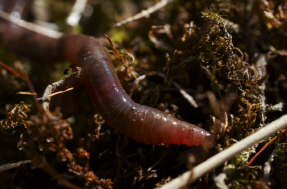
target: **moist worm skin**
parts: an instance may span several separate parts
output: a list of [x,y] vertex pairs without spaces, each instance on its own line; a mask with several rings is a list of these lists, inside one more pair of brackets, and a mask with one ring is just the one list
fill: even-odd
[[0,39],[3,46],[21,55],[36,59],[52,61],[59,61],[64,60],[69,61],[76,66],[81,67],[82,71],[81,77],[83,85],[85,86],[95,106],[101,115],[109,125],[138,142],[143,142],[146,144],[185,144],[189,146],[194,145],[203,145],[211,140],[210,133],[194,125],[177,119],[156,109],[138,104],[133,101],[124,90],[120,83],[111,60],[105,49],[99,43],[95,38],[83,35],[67,35],[58,39],[54,39],[25,29],[10,23],[3,21],[0,24],[5,27],[0,34]]

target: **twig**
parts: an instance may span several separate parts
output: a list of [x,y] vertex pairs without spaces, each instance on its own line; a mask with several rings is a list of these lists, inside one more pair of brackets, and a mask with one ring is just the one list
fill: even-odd
[[184,186],[189,182],[190,183],[194,182],[197,179],[202,176],[209,171],[219,166],[225,162],[225,161],[229,160],[235,156],[239,153],[251,147],[262,140],[283,129],[287,127],[287,115],[285,115],[280,118],[274,121],[265,127],[264,127],[253,134],[233,145],[227,149],[219,153],[197,166],[191,171],[187,171],[187,172],[159,188],[162,189],[176,189],[180,188]]
[[74,26],[78,25],[79,21],[81,17],[81,15],[85,8],[87,1],[88,0],[76,0],[76,1],[73,7],[71,12],[66,20],[66,21],[70,26]]
[[122,21],[115,24],[115,27],[118,27],[124,24],[140,19],[144,17],[149,17],[150,14],[162,8],[168,4],[169,3],[173,2],[173,0],[161,0],[160,2],[151,7],[146,10],[144,10],[137,14]]
[[[78,108],[80,101],[79,99],[82,92],[82,88],[80,85],[81,69],[80,67],[76,67],[77,70],[68,76],[62,79],[47,86],[44,92],[43,97],[36,99],[38,100],[42,100],[42,106],[44,110],[48,110],[53,109],[58,106],[61,107],[61,112],[63,117],[68,117],[76,112]],[[60,95],[58,94],[63,94],[61,93],[67,93],[64,95]],[[55,97],[52,100],[51,97]],[[69,103],[72,102],[74,103]]]
[[178,84],[175,82],[171,80],[170,81],[179,91],[182,95],[190,104],[196,108],[198,107],[197,103],[195,101],[192,96],[191,96],[187,93],[186,93],[182,87]]
[[[170,79],[169,81],[177,88],[182,95],[193,107],[197,108],[198,106],[196,102],[195,101],[192,96],[191,96],[187,93],[185,91],[179,84]],[[144,75],[141,76],[136,79],[133,84],[133,88],[141,81],[145,79],[146,77],[146,75],[156,75],[161,77],[165,79],[166,79],[166,77],[163,73],[155,72],[148,72],[148,74]],[[132,94],[133,90],[130,92],[130,96]]]
[[10,169],[15,168],[23,164],[30,163],[31,163],[31,160],[22,160],[24,161],[20,161],[16,163],[11,163],[5,164],[0,166],[0,172],[5,171]]
[[41,169],[45,172],[47,173],[53,178],[57,181],[60,186],[63,186],[67,188],[74,189],[80,189],[82,188],[78,186],[72,183],[71,183],[67,180],[61,175],[49,164],[45,161],[44,157],[38,156],[40,155],[35,155],[34,159],[33,157],[33,162],[36,167]]
[[134,56],[130,53],[126,53],[123,55],[120,54],[114,46],[112,41],[111,40],[108,36],[109,35],[104,34],[105,37],[107,38],[110,45],[114,52],[120,60],[125,69],[126,73],[127,71],[128,76],[131,76],[136,78],[137,76],[138,78],[138,74],[136,72],[132,72],[132,70],[130,68],[131,64],[135,61]]
[[24,68],[22,63],[18,61],[17,61],[15,66],[19,68],[18,69],[22,72],[21,74],[23,77],[25,81],[28,86],[29,89],[32,94],[35,94],[33,95],[32,96],[34,101],[39,112],[43,112],[43,109],[39,102],[37,100],[37,93],[36,93],[32,84],[29,78],[27,73]]
[[271,169],[271,164],[274,159],[274,157],[280,148],[281,148],[282,144],[282,143],[280,144],[273,150],[268,159],[265,163],[264,169],[264,173],[263,180],[267,186],[270,186],[271,184],[269,180],[270,173]]
[[24,81],[25,81],[24,77],[17,71],[9,66],[5,64],[2,62],[0,62],[0,65],[6,69],[7,71],[11,72],[11,73]]
[[197,108],[198,106],[196,102],[192,96],[185,92],[185,90],[177,83],[172,80],[169,81],[179,90],[179,91],[182,95],[193,107]]
[[67,89],[62,91],[58,91],[44,96],[40,98],[37,98],[37,100],[44,100],[50,97],[60,94],[70,91],[74,89],[74,87],[71,87]]
[[158,33],[165,33],[172,41],[173,39],[171,30],[171,26],[167,24],[163,25],[165,26],[152,26],[151,30],[148,33],[149,40],[154,44],[156,48],[162,49],[166,51],[171,52],[173,51],[173,48],[169,45],[163,41],[158,39],[155,34]]
[[[16,62],[16,65],[18,68],[22,73],[20,73],[14,69],[10,67],[2,62],[0,62],[1,67],[2,66],[13,74],[21,79],[26,82],[27,85],[31,92],[30,94],[32,95],[36,105],[39,111],[42,112],[43,110],[41,106],[37,100],[37,93],[36,93],[32,84],[30,81],[30,80],[21,62]],[[1,9],[0,11],[1,13]]]
[[26,92],[20,91],[18,92],[16,92],[16,94],[25,95],[37,95],[37,93]]
[[262,149],[256,154],[252,158],[246,165],[246,166],[250,166],[250,165],[258,156],[259,155],[273,142],[281,135],[284,133],[285,133],[285,129],[281,132],[271,140],[267,143],[266,143]]
[[127,63],[123,61],[122,57],[115,47],[114,47],[113,43],[109,37],[107,37],[109,36],[105,34],[103,35],[107,38],[110,45],[114,52],[120,60],[122,62],[123,66],[127,68],[129,66],[126,64]]
[[63,34],[59,32],[52,30],[48,28],[44,27],[28,22],[25,21],[21,19],[15,15],[9,14],[1,10],[0,11],[0,16],[1,18],[6,20],[12,23],[24,28],[46,36],[48,36],[52,38],[58,38],[62,36]]

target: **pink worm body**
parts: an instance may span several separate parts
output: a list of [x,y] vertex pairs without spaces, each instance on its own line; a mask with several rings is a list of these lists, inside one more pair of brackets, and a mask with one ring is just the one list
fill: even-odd
[[109,125],[131,138],[139,142],[143,142],[146,144],[185,144],[189,146],[194,145],[203,145],[211,140],[210,133],[194,125],[177,119],[156,109],[135,103],[127,94],[122,87],[120,83],[111,60],[105,49],[99,44],[95,38],[83,35],[69,35],[56,39],[45,36],[28,30],[5,21],[2,21],[1,24],[4,29],[0,32],[0,39],[3,46],[19,54],[32,58],[57,61],[64,60],[70,61],[75,66],[81,67],[82,71],[81,77],[83,85],[85,86],[95,106],[101,115]]

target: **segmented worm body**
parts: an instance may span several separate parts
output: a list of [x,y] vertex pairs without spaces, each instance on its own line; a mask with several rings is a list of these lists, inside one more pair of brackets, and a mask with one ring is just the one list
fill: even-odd
[[146,144],[171,144],[202,145],[211,140],[210,133],[194,125],[177,119],[156,109],[135,103],[127,94],[122,87],[120,83],[111,60],[105,49],[101,46],[95,38],[83,35],[68,35],[55,39],[30,31],[2,20],[1,24],[3,28],[0,35],[1,43],[7,48],[19,54],[33,58],[57,61],[65,60],[69,61],[76,66],[81,67],[82,71],[81,78],[83,84],[86,88],[95,106],[101,115],[109,125],[131,138],[139,142],[143,142]]

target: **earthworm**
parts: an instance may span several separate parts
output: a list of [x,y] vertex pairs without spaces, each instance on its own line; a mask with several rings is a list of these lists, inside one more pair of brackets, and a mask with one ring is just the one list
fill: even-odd
[[[0,35],[1,44],[6,48],[18,54],[31,58],[35,58],[39,60],[54,61],[60,61],[64,60],[69,61],[75,66],[80,67],[82,71],[81,76],[81,82],[88,91],[93,103],[100,114],[110,126],[138,142],[143,142],[146,144],[184,144],[189,146],[194,145],[204,145],[212,139],[210,133],[201,128],[189,123],[179,120],[168,114],[162,112],[156,109],[135,103],[124,90],[120,83],[111,60],[108,54],[95,38],[84,35],[68,35],[55,39],[26,29],[6,21],[1,21],[2,29]],[[22,11],[21,7],[27,6],[29,1],[18,0],[13,7],[19,7],[16,10],[12,8],[4,11],[13,12],[18,11],[20,16]],[[13,1],[10,0],[8,4],[12,4]]]

